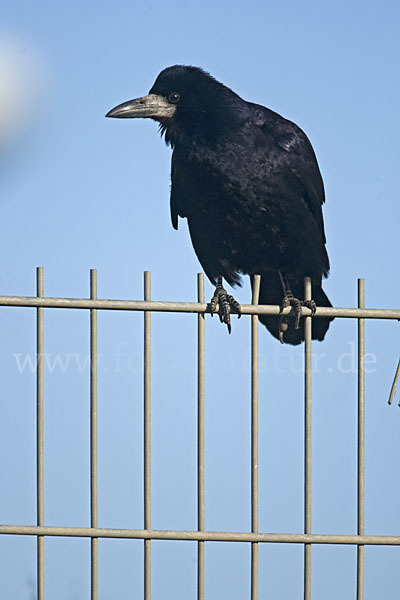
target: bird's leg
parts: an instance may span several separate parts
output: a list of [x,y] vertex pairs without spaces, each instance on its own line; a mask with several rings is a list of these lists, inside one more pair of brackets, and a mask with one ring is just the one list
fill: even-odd
[[217,284],[213,297],[210,302],[211,314],[215,313],[217,304],[219,305],[219,317],[221,322],[226,324],[228,328],[228,332],[231,333],[231,319],[230,321],[231,307],[238,313],[238,319],[241,315],[241,308],[239,302],[235,300],[233,296],[228,294],[222,284],[222,277],[218,277]]
[[[301,314],[301,308],[304,306],[310,309],[313,315],[316,311],[316,305],[314,300],[300,300],[294,297],[286,276],[279,271],[279,275],[281,280],[284,295],[281,304],[280,310],[282,313],[284,309],[290,306],[294,308],[295,316],[295,329],[299,329]],[[284,333],[288,328],[288,320],[289,314],[281,316],[279,326],[279,339],[281,343],[284,343],[283,337]]]

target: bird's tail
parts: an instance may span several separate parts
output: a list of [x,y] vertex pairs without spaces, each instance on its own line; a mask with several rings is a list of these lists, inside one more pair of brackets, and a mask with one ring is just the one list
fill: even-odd
[[[259,304],[280,305],[283,297],[283,292],[282,283],[278,272],[270,272],[264,273],[261,277]],[[297,345],[304,341],[304,319],[300,319],[300,325],[299,329],[295,329],[293,317],[288,320],[288,327],[283,336],[284,342],[293,345]],[[321,341],[323,340],[333,318],[325,317],[323,318],[312,318],[312,339]],[[322,288],[320,281],[312,284],[312,298],[315,302],[317,306],[330,307],[332,306],[328,298]],[[268,330],[273,336],[279,339],[279,326],[280,316],[259,315],[259,320]],[[294,296],[301,300],[304,298],[304,281],[301,277],[297,279],[290,279],[291,290]]]

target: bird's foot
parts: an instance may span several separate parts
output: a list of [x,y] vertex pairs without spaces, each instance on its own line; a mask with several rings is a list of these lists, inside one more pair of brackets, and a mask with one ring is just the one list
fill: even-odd
[[218,282],[212,300],[211,298],[210,306],[212,317],[218,303],[219,309],[219,314],[220,322],[225,323],[227,326],[229,334],[231,332],[231,321],[230,317],[232,308],[238,315],[239,319],[241,315],[241,308],[239,303],[233,296],[228,294],[222,284],[222,278],[218,278]]
[[[303,306],[309,308],[311,311],[312,315],[314,315],[316,311],[316,303],[312,300],[304,300],[302,301],[296,298],[291,294],[286,293],[284,297],[281,304],[280,311],[281,313],[286,308],[290,306],[294,309],[295,325],[295,329],[299,329],[301,314],[301,309]],[[279,326],[279,339],[281,343],[284,343],[283,336],[285,332],[288,328],[289,317],[290,313],[289,314],[281,316]]]

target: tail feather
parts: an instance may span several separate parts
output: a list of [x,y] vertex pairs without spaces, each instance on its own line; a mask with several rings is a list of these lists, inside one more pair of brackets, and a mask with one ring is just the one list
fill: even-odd
[[[282,284],[278,272],[269,272],[261,275],[261,280],[259,304],[266,304],[281,305],[283,294]],[[289,319],[289,326],[283,337],[285,343],[297,345],[304,341],[304,319],[301,319],[299,329],[294,329],[294,319]],[[333,318],[325,317],[323,318],[312,318],[312,339],[321,341],[323,340]],[[260,315],[259,320],[275,338],[279,339],[279,316]],[[320,282],[312,284],[312,298],[315,302],[317,306],[330,307],[332,305],[322,288]],[[300,279],[290,279],[291,290],[296,298],[304,299],[304,280]]]

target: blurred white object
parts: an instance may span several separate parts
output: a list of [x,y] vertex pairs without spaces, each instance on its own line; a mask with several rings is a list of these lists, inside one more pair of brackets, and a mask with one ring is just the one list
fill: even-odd
[[36,111],[43,87],[43,71],[41,63],[36,53],[22,42],[13,37],[0,34],[0,150],[3,151],[20,139],[21,135],[26,132],[31,124]]

